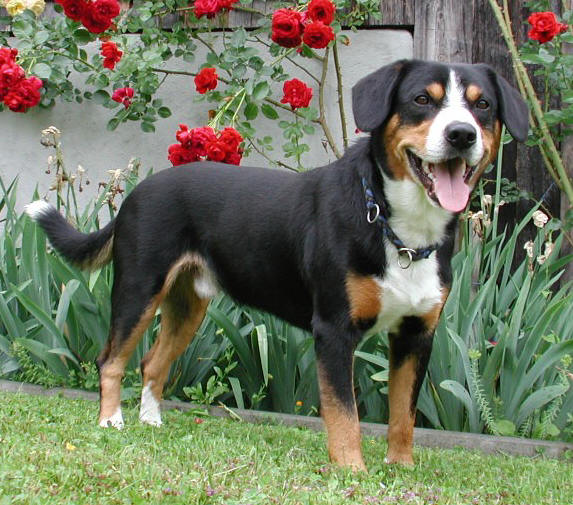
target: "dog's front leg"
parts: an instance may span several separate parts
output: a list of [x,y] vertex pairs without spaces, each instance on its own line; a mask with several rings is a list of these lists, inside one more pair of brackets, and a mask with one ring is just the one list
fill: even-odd
[[428,329],[423,319],[415,317],[406,317],[403,321],[397,333],[393,333],[389,335],[390,346],[389,403],[390,413],[388,433],[388,452],[384,462],[388,463],[413,464],[413,435],[416,413],[416,405],[420,389],[425,376],[432,346],[433,330]]
[[351,334],[342,334],[331,325],[321,325],[319,330],[315,325],[315,344],[321,405],[320,409],[327,431],[329,457],[333,463],[362,471],[366,470],[362,455],[359,419],[353,389],[353,352],[357,339]]

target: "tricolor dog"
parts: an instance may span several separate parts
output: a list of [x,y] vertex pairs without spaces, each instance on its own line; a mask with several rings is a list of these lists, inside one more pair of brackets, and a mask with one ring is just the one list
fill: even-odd
[[204,317],[210,299],[222,289],[239,302],[265,310],[314,333],[322,417],[327,428],[329,456],[334,463],[364,469],[356,404],[353,389],[353,350],[365,332],[387,328],[390,342],[389,422],[387,463],[412,463],[412,444],[417,398],[431,351],[433,333],[452,282],[450,265],[457,214],[467,206],[471,192],[486,167],[496,158],[503,122],[516,140],[524,141],[528,130],[528,109],[516,90],[486,65],[451,64],[403,60],[384,67],[360,80],[352,90],[355,124],[370,135],[357,141],[339,161],[301,174],[255,167],[236,167],[207,162],[166,169],[142,181],[125,200],[115,220],[93,234],[80,234],[49,204],[40,200],[29,205],[26,212],[42,226],[54,248],[76,266],[93,269],[113,260],[115,270],[110,337],[98,360],[100,375],[100,425],[121,428],[120,385],[126,363],[157,310],[161,306],[161,332],[142,362],[143,384],[140,420],[153,425],[161,425],[160,400],[171,363],[188,345]]

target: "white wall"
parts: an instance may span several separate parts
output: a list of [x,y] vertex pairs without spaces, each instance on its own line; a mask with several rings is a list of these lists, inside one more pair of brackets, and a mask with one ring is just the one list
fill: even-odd
[[[66,166],[69,171],[74,171],[78,163],[86,169],[91,182],[80,198],[85,199],[95,196],[98,182],[108,180],[107,170],[125,168],[132,157],[139,157],[144,174],[150,167],[156,171],[170,166],[167,156],[167,146],[176,142],[175,135],[179,123],[185,123],[192,127],[201,126],[207,123],[207,109],[214,107],[206,102],[194,105],[193,98],[196,94],[192,78],[187,76],[171,76],[161,89],[161,97],[174,113],[170,118],[157,120],[155,133],[142,133],[139,123],[132,122],[120,125],[115,132],[106,131],[106,125],[113,112],[87,100],[82,104],[58,102],[52,110],[31,109],[27,114],[18,114],[7,110],[0,114],[0,175],[7,185],[17,174],[19,178],[18,204],[20,208],[30,199],[37,184],[41,194],[45,194],[52,183],[52,176],[45,174],[47,157],[54,152],[40,145],[40,131],[52,124],[61,130]],[[383,65],[398,59],[412,57],[413,41],[410,32],[398,30],[364,30],[356,33],[347,32],[352,44],[340,47],[340,53],[349,133],[351,138],[356,138],[351,109],[350,89],[359,79]],[[329,122],[340,147],[342,146],[337,101],[336,84],[332,64],[325,95]],[[302,159],[306,168],[329,163],[334,157],[322,147],[323,132],[317,128],[317,135],[309,142],[312,151]],[[284,141],[280,128],[260,114],[255,123],[259,132],[277,139],[275,153],[282,153],[280,146]],[[262,165],[269,164],[256,153],[242,161],[242,165]],[[165,68],[196,71],[197,67],[190,68],[190,64],[170,61]],[[306,65],[315,74],[320,75],[320,65],[316,62],[300,58],[299,62]],[[291,73],[311,85],[311,80],[297,69]],[[312,105],[318,108],[318,91],[316,86]],[[198,51],[196,60],[198,65],[204,61],[204,55]],[[274,97],[282,98],[281,84]]]

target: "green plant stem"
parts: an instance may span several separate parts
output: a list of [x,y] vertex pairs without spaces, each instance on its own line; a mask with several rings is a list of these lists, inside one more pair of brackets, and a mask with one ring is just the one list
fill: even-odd
[[336,76],[337,78],[337,86],[338,102],[341,125],[343,139],[343,143],[344,149],[348,149],[348,136],[346,120],[346,115],[344,106],[343,95],[343,88],[341,68],[339,59],[338,48],[338,44],[336,40],[333,45],[333,52]]
[[319,89],[319,121],[327,139],[327,141],[333,152],[337,158],[343,157],[335,143],[331,132],[326,120],[324,100],[324,91],[328,68],[329,47],[325,51],[321,79]]
[[543,146],[546,151],[546,159],[548,159],[553,169],[547,168],[560,189],[565,193],[570,205],[573,205],[573,184],[567,173],[543,116],[543,112],[532,84],[526,69],[520,58],[518,49],[513,36],[510,23],[508,23],[508,11],[507,0],[504,0],[504,4],[505,16],[497,0],[488,0],[491,6],[507,46],[510,52],[517,78],[521,81],[527,99],[528,99],[532,109],[532,118],[538,126],[545,145]]

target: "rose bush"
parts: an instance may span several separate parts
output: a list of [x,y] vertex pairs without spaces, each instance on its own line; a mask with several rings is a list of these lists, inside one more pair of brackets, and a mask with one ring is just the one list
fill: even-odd
[[[49,17],[36,17],[38,2],[27,0],[12,6],[13,17],[4,20],[16,38],[19,50],[17,64],[44,82],[38,103],[39,107],[53,107],[59,99],[71,102],[95,101],[113,112],[107,126],[112,131],[126,121],[139,121],[144,132],[155,132],[155,121],[173,115],[160,96],[162,84],[171,78],[188,79],[199,95],[195,100],[207,102],[212,109],[206,118],[192,118],[198,127],[207,126],[218,132],[232,126],[244,138],[241,152],[234,150],[232,155],[214,142],[210,148],[210,159],[224,158],[234,163],[254,151],[280,165],[296,170],[302,170],[301,156],[310,149],[303,138],[321,128],[330,151],[340,157],[342,150],[330,130],[321,100],[313,107],[309,98],[326,84],[319,73],[313,75],[305,59],[328,65],[333,60],[337,77],[340,81],[339,58],[332,58],[342,44],[348,44],[348,37],[340,33],[342,24],[356,26],[368,17],[379,17],[378,4],[372,0],[354,5],[348,0],[313,0],[294,4],[291,8],[279,8],[268,14],[248,8],[260,27],[248,31],[240,27],[218,35],[224,46],[218,49],[210,32],[226,20],[228,11],[246,9],[235,0],[205,0],[133,1],[131,9],[122,11],[118,0],[55,0],[56,14]],[[295,165],[279,158],[268,135],[258,136],[252,121],[261,116],[277,123],[282,130],[286,142],[282,145],[284,157],[296,160]],[[273,97],[289,79],[289,72],[296,67],[305,68],[307,91],[291,101]],[[33,81],[21,89],[35,99],[3,106],[26,111],[38,96]],[[170,159],[186,159],[190,156],[183,148],[172,146],[167,154]],[[85,84],[74,86],[69,79],[71,73],[85,75]],[[207,49],[205,61],[195,61],[199,45]],[[168,17],[175,20],[168,30],[162,29],[159,21]],[[9,48],[7,32],[0,32],[0,47]],[[93,55],[85,46],[97,42],[99,51]],[[176,60],[179,68],[169,68],[169,62]],[[344,145],[347,140],[346,127],[343,123]],[[181,60],[188,68],[180,69]],[[188,119],[180,117],[182,124]]]

